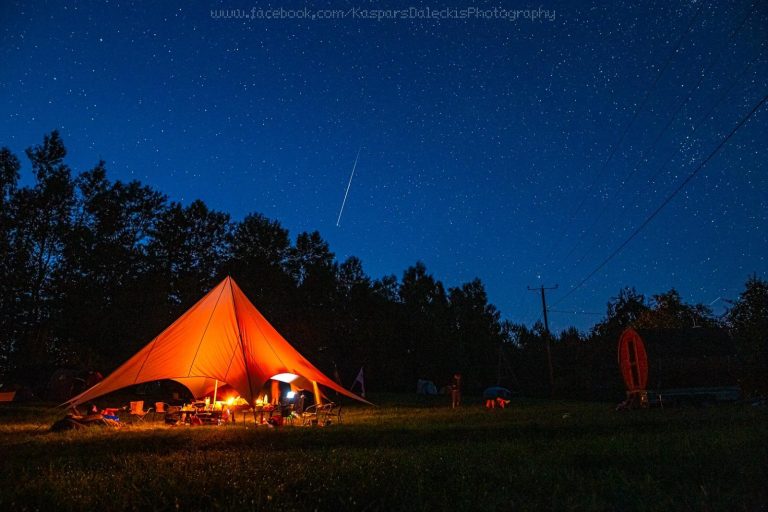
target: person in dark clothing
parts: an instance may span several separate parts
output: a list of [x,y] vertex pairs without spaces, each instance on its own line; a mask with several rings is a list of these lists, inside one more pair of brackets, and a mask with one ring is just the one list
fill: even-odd
[[456,408],[460,405],[461,397],[461,374],[457,372],[453,376],[450,383],[451,394],[452,404],[452,408]]

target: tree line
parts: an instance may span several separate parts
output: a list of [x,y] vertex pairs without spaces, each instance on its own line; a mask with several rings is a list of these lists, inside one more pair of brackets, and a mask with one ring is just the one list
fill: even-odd
[[[466,388],[473,392],[498,381],[531,395],[549,394],[545,342],[548,338],[540,322],[531,327],[502,320],[479,278],[448,289],[418,261],[398,276],[369,277],[356,256],[339,262],[318,231],[299,233],[294,240],[279,222],[255,212],[238,221],[198,200],[184,205],[137,181],[110,181],[103,161],[76,175],[65,161],[67,150],[56,130],[25,152],[33,178],[30,185],[20,185],[21,160],[7,148],[0,149],[0,374],[6,383],[22,383],[40,391],[57,367],[90,369],[108,373],[143,346],[227,275],[231,275],[257,307],[296,348],[330,375],[335,366],[349,380],[360,366],[365,366],[369,389],[413,392],[417,378],[432,379],[441,387],[455,371],[462,372]],[[729,329],[737,343],[745,382],[764,391],[767,362],[768,283],[753,276],[723,318],[716,318],[706,306],[685,304],[674,289],[647,300],[629,287],[609,301],[605,317],[586,334],[570,327],[551,340],[558,395],[588,398],[620,392],[621,381],[615,361],[615,342],[626,325],[660,327],[710,326]]]

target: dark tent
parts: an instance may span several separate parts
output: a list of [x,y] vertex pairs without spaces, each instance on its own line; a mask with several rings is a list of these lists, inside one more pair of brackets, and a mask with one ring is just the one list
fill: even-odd
[[91,387],[103,379],[102,375],[96,371],[81,370],[68,368],[59,368],[53,374],[49,380],[46,390],[46,399],[60,403],[64,402],[76,395]]

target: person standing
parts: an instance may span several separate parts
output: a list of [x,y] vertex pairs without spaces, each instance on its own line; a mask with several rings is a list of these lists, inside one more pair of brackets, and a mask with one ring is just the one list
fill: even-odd
[[461,397],[461,374],[457,372],[453,375],[450,385],[452,404],[452,408],[456,408],[460,405]]

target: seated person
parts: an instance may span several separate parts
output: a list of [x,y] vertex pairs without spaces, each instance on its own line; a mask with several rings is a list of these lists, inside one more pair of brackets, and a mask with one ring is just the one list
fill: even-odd
[[103,419],[102,414],[98,408],[95,404],[90,404],[85,415],[81,419],[81,421],[89,422],[90,421],[95,421]]
[[115,414],[110,414],[106,411],[102,411],[102,416],[106,419],[116,421],[120,421],[120,418]]
[[92,419],[105,419],[115,421],[120,421],[119,417],[115,414],[111,412],[112,410],[105,409],[101,410],[95,404],[91,404],[88,413],[87,418]]

